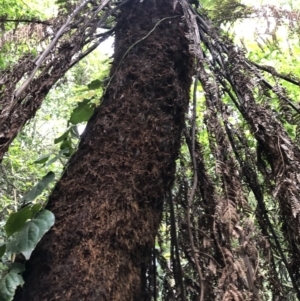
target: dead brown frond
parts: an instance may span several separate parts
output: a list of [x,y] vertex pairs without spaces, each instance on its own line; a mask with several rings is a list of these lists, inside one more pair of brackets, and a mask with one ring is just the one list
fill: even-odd
[[[105,33],[98,33],[96,29],[103,25],[112,12],[118,9],[118,5],[103,11],[110,1],[93,1],[93,8],[88,5],[90,1],[86,0],[75,7],[72,13],[68,12],[58,16],[52,23],[53,37],[49,44],[39,44],[42,49],[37,57],[26,55],[14,66],[2,71],[0,77],[1,92],[0,109],[0,161],[11,142],[25,123],[27,121],[34,116],[36,111],[40,106],[44,98],[55,83],[75,64],[96,48],[105,39],[112,34],[113,30],[109,30]],[[31,25],[27,27],[20,27],[20,36],[14,39],[22,39],[28,36],[45,39],[45,29],[44,25]],[[3,41],[8,41],[14,37],[7,35]]]

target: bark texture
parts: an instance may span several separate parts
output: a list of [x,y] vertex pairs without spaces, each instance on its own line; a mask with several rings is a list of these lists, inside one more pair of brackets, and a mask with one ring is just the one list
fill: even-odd
[[[47,206],[56,216],[55,226],[50,230],[38,245],[27,265],[24,288],[19,290],[14,301],[84,300],[131,301],[149,300],[143,293],[143,273],[149,263],[150,254],[161,218],[162,208],[165,191],[169,190],[174,179],[175,161],[179,152],[181,132],[184,125],[184,116],[188,103],[191,78],[192,63],[185,34],[186,29],[181,19],[182,13],[180,5],[173,9],[173,1],[168,0],[146,1],[133,0],[122,6],[116,31],[115,55],[111,73],[111,81],[102,103],[89,122],[77,152],[71,159],[66,171],[54,190]],[[167,17],[175,17],[160,21]]]

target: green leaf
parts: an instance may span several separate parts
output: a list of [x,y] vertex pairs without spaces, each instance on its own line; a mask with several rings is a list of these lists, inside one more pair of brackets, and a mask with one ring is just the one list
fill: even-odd
[[21,230],[27,220],[32,218],[31,206],[27,206],[23,208],[20,211],[11,213],[9,216],[7,221],[4,227],[7,236],[9,237],[13,234]]
[[45,155],[44,155],[40,157],[32,163],[36,164],[42,164],[44,163],[49,159],[50,155],[51,154],[47,154]]
[[74,109],[72,113],[69,121],[73,124],[77,124],[83,122],[88,121],[92,115],[94,111],[94,110],[91,106],[90,99],[85,99],[81,102],[77,104],[79,105]]
[[40,204],[35,204],[31,206],[31,210],[33,215],[31,216],[34,217],[34,215],[38,213],[40,210],[41,212],[42,205]]
[[50,183],[55,179],[55,175],[53,172],[49,172],[46,176],[44,176],[40,182],[31,189],[31,190],[20,200],[24,202],[29,202],[34,200],[37,196],[41,194],[43,191],[48,185]]
[[61,150],[63,155],[66,157],[70,157],[74,152],[75,151],[72,145],[72,141],[68,139],[67,139],[63,141],[60,147]]
[[32,252],[45,233],[53,226],[55,219],[54,214],[47,210],[43,210],[37,214],[35,218],[30,221],[27,221],[21,231],[16,235],[15,239],[7,244],[7,253],[12,254],[17,254],[22,253],[27,260],[30,258]]
[[69,149],[62,149],[55,157],[48,161],[46,165],[45,165],[46,167],[57,161],[60,157],[63,157],[61,156],[69,152]]
[[75,139],[80,139],[80,135],[78,131],[78,127],[75,125],[76,126],[72,126],[71,129],[71,133],[72,137],[77,138]]
[[66,132],[59,137],[55,139],[54,140],[54,144],[56,144],[62,141],[67,138],[69,134],[71,129],[68,129]]
[[23,273],[25,270],[25,265],[20,263],[14,262],[11,266],[9,270],[11,272],[19,273]]
[[18,263],[14,263],[10,269],[10,270],[0,281],[0,301],[9,301],[13,300],[15,293],[16,288],[20,285],[23,285],[24,283],[23,277],[19,274],[21,273],[25,270],[23,265]]
[[0,258],[5,254],[6,250],[6,244],[4,244],[0,246]]
[[23,208],[17,212],[14,212],[10,214],[6,223],[4,227],[7,236],[9,237],[15,233],[21,230],[27,220],[33,218],[34,214],[35,214],[41,209],[41,205],[40,204],[36,204],[34,205],[30,205]]
[[87,86],[89,90],[93,90],[101,88],[102,84],[102,81],[98,79],[94,80],[87,85]]
[[60,146],[60,149],[63,151],[67,152],[73,149],[71,140],[67,139],[65,140],[64,140]]

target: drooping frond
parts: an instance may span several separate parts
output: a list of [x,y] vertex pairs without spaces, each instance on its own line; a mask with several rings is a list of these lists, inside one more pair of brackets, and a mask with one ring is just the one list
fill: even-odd
[[[28,119],[33,117],[47,93],[60,78],[75,64],[91,52],[103,41],[113,33],[114,29],[111,28],[102,33],[97,31],[98,28],[106,27],[110,22],[109,17],[122,6],[122,3],[116,5],[108,6],[109,0],[97,1],[84,0],[77,6],[73,6],[72,13],[66,12],[62,13],[55,19],[51,21],[51,32],[44,29],[40,36],[44,39],[48,38],[48,45],[40,44],[42,50],[37,57],[28,54],[21,58],[17,64],[0,72],[0,161],[11,142]],[[2,41],[9,41],[8,37]],[[22,27],[18,30],[22,33]]]
[[[190,296],[190,300],[194,300],[197,289],[201,300],[264,300],[266,296],[266,277],[274,297],[281,298],[285,295],[300,297],[299,284],[299,263],[300,258],[299,241],[300,218],[299,179],[300,158],[298,143],[289,136],[282,123],[282,119],[295,123],[300,111],[296,102],[290,98],[281,81],[287,81],[292,84],[299,85],[297,77],[259,65],[247,59],[244,52],[236,47],[229,39],[221,34],[205,16],[195,12],[187,3],[182,5],[187,5],[185,18],[191,27],[197,19],[197,26],[190,29],[189,37],[191,44],[191,50],[197,62],[195,75],[199,80],[204,93],[204,104],[203,121],[197,121],[201,128],[193,135],[193,125],[187,132],[187,143],[190,150],[190,166],[198,182],[192,205],[186,203],[192,190],[193,178],[187,179],[185,167],[180,167],[177,186],[185,187],[176,198],[178,205],[179,246],[189,263],[189,270],[197,275],[196,259],[201,267],[201,274],[207,276],[197,282],[198,277],[193,275],[193,292],[186,291]],[[267,103],[270,92],[277,99],[283,117],[279,118]],[[198,131],[205,131],[209,141],[209,156],[203,154],[204,147],[198,139],[203,134]],[[191,228],[197,256],[193,258],[187,232]],[[274,206],[279,213],[277,220],[268,212],[270,202],[274,202]],[[284,274],[292,284],[292,289],[282,284]],[[183,281],[187,282],[191,273],[184,270]],[[279,257],[284,271],[279,271],[277,267]],[[187,223],[184,214],[191,215],[191,224]],[[267,78],[268,73],[275,79],[275,85]],[[206,174],[207,169],[211,169],[211,175]],[[283,223],[278,233],[278,223]],[[252,220],[251,216],[256,217],[256,223]],[[265,272],[269,270],[267,278]]]

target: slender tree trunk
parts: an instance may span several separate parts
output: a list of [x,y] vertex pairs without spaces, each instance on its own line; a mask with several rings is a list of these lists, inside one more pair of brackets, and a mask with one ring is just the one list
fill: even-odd
[[181,131],[184,125],[184,115],[188,104],[192,62],[185,33],[186,29],[181,18],[182,12],[179,3],[174,10],[172,0],[132,0],[123,6],[118,21],[115,44],[115,58],[111,73],[111,80],[102,104],[97,110],[89,122],[77,152],[72,158],[63,176],[52,193],[47,206],[56,216],[55,226],[46,235],[38,245],[27,265],[24,288],[19,290],[14,301],[73,300],[141,301],[145,299],[142,295],[142,274],[149,263],[150,254],[161,218],[162,208],[165,191],[169,190],[174,178],[175,162],[180,146]]

